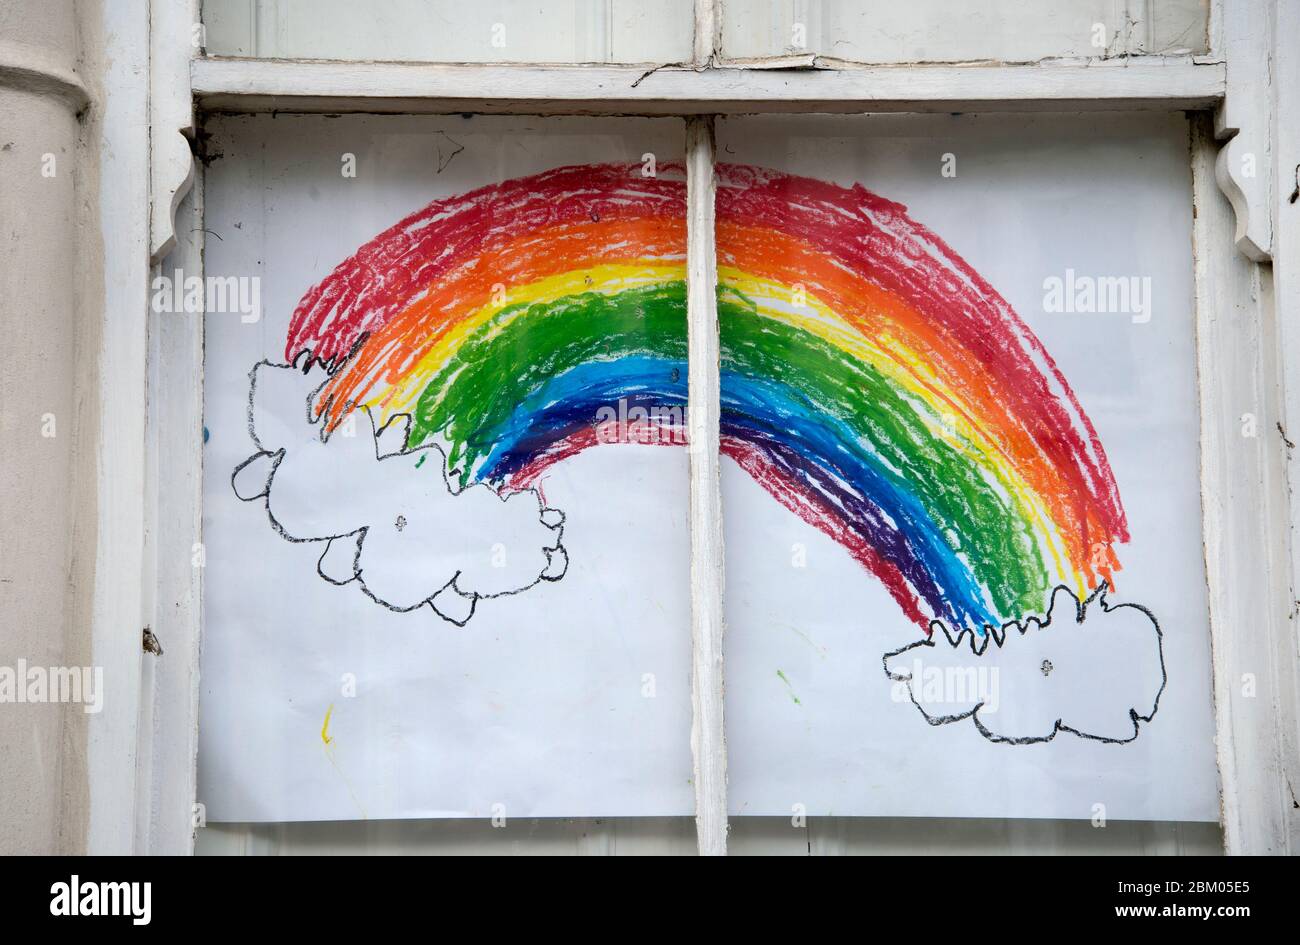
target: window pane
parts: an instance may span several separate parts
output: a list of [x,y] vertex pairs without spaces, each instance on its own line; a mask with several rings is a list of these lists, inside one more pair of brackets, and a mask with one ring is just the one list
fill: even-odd
[[205,592],[199,799],[213,822],[472,817],[677,816],[693,812],[690,746],[687,459],[683,444],[687,384],[683,128],[678,120],[249,116],[212,118],[206,177]]
[[501,0],[468,3],[461,0],[380,0],[360,4],[347,0],[205,0],[203,7],[207,54],[221,56],[451,62],[529,62],[658,63],[690,60],[693,46],[693,0],[661,0],[653,5],[624,0],[551,0],[541,3]]
[[742,58],[812,53],[831,58],[870,63],[989,61],[1025,62],[1049,58],[1198,53],[1207,52],[1208,0],[1179,0],[1135,6],[1103,0],[967,0],[912,0],[906,3],[877,0],[723,0],[723,49],[727,57]]
[[726,695],[731,809],[736,814],[1214,822],[1218,816],[1205,581],[1201,546],[1187,122],[1182,115],[737,118],[720,123],[717,214],[727,575]]

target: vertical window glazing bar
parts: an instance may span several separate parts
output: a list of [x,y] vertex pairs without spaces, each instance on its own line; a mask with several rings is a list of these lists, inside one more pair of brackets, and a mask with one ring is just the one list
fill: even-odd
[[694,9],[695,24],[694,31],[693,64],[697,67],[707,67],[711,65],[720,48],[721,24],[721,0],[695,0]]
[[688,246],[688,317],[691,562],[692,658],[692,739],[698,844],[700,855],[725,855],[727,847],[726,753],[723,720],[723,540],[720,486],[720,355],[716,293],[717,271],[714,238],[714,138],[712,117],[686,119]]

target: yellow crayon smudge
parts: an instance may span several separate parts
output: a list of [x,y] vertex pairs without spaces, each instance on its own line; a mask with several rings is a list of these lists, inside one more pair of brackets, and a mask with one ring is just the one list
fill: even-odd
[[328,729],[333,709],[333,704],[330,704],[325,715],[321,731],[321,736],[323,743],[327,746],[331,744],[333,740],[328,733]]

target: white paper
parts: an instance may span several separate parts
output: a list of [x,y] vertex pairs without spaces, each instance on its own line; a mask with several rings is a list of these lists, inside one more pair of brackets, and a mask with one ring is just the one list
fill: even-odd
[[[505,504],[481,491],[453,496],[393,427],[376,440],[362,413],[357,439],[321,438],[304,407],[325,376],[281,368],[290,316],[301,297],[371,238],[432,201],[567,165],[621,162],[631,171],[681,161],[681,124],[674,120],[259,116],[217,119],[205,189],[208,275],[260,276],[260,320],[211,311],[206,315],[204,525],[206,563],[199,797],[214,822],[423,817],[659,816],[691,814],[687,450],[625,443],[580,451]],[[1088,630],[1105,625],[1108,645],[1056,635],[1073,600],[1060,599],[1049,627],[973,666],[999,669],[1001,708],[945,722],[885,669],[906,677],[924,637],[880,584],[836,543],[783,508],[730,458],[722,461],[727,554],[726,714],[731,807],[733,814],[1215,820],[1217,803],[1209,693],[1210,668],[1198,497],[1187,124],[1173,117],[943,118],[733,119],[720,123],[719,159],[872,190],[930,228],[1011,304],[1046,347],[1104,443],[1131,529],[1114,591],[1088,604]],[[1044,312],[1044,279],[1130,274],[1151,279],[1149,314]],[[1124,603],[1141,603],[1164,631],[1155,650],[1151,623]],[[501,567],[483,568],[483,548],[509,549]]]
[[[1155,714],[1127,744],[1106,743],[1064,731],[1039,744],[997,743],[982,735],[971,719],[933,725],[884,673],[881,656],[923,639],[892,598],[840,546],[775,504],[734,462],[723,462],[727,560],[726,713],[731,811],[737,814],[942,816],[1214,821],[1217,816],[1206,595],[1201,539],[1187,124],[1176,116],[945,116],[896,118],[736,119],[722,123],[718,148],[728,161],[768,167],[849,186],[856,183],[905,206],[910,217],[934,231],[1005,298],[1045,345],[1097,429],[1113,469],[1133,537],[1116,550],[1123,564],[1110,603],[1140,603],[1159,619],[1166,682]],[[1149,623],[1132,609],[1103,615],[1094,603],[1086,627],[1116,626],[1103,647],[1094,636],[1055,637],[1052,695],[1040,690],[1042,654],[1010,641],[1002,652],[1002,710],[985,720],[1007,736],[1050,734],[1053,719],[1096,733],[1115,733],[1116,718],[1158,690],[1160,670]],[[1150,277],[1152,304],[1147,322],[1143,313],[1044,312],[1044,279],[1078,275]],[[914,650],[890,661],[908,676]],[[795,548],[802,548],[803,566],[791,566]]]
[[[456,497],[437,495],[436,478],[413,471],[418,455],[376,461],[364,421],[349,440],[336,431],[324,446],[305,418],[304,394],[322,378],[264,366],[268,413],[256,426],[268,452],[289,446],[271,489],[277,524],[297,540],[346,533],[371,524],[361,565],[374,587],[329,584],[317,567],[343,580],[356,552],[353,536],[321,562],[325,541],[285,540],[269,520],[265,500],[241,501],[231,483],[235,469],[259,451],[248,430],[249,372],[261,361],[281,362],[290,315],[305,292],[366,241],[432,200],[568,164],[682,160],[679,122],[436,118],[260,118],[216,119],[206,186],[208,274],[261,276],[261,319],[247,324],[238,312],[206,315],[204,496],[205,590],[199,797],[211,821],[274,821],[458,816],[499,817],[680,814],[690,810],[687,451],[629,442],[588,450],[550,469],[542,485],[546,507],[562,510],[567,570],[559,581],[538,581],[552,536],[530,491],[502,503],[480,486]],[[510,553],[503,568],[481,567],[476,581],[494,581],[462,628],[417,604],[466,564],[467,548],[479,555],[498,543]],[[254,462],[235,482],[250,498],[265,486],[267,465]],[[438,509],[435,525],[411,539],[432,507]],[[356,177],[343,177],[345,154],[354,156]],[[400,534],[392,526],[399,514],[410,522]]]

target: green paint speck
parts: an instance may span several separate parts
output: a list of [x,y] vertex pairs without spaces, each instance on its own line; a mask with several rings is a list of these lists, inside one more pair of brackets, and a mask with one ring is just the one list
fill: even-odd
[[414,467],[419,468],[423,463],[427,457],[427,453],[422,453]]
[[789,690],[790,697],[796,705],[802,705],[801,700],[794,694],[791,683],[782,670],[778,669],[776,671],[777,676],[784,682]]

